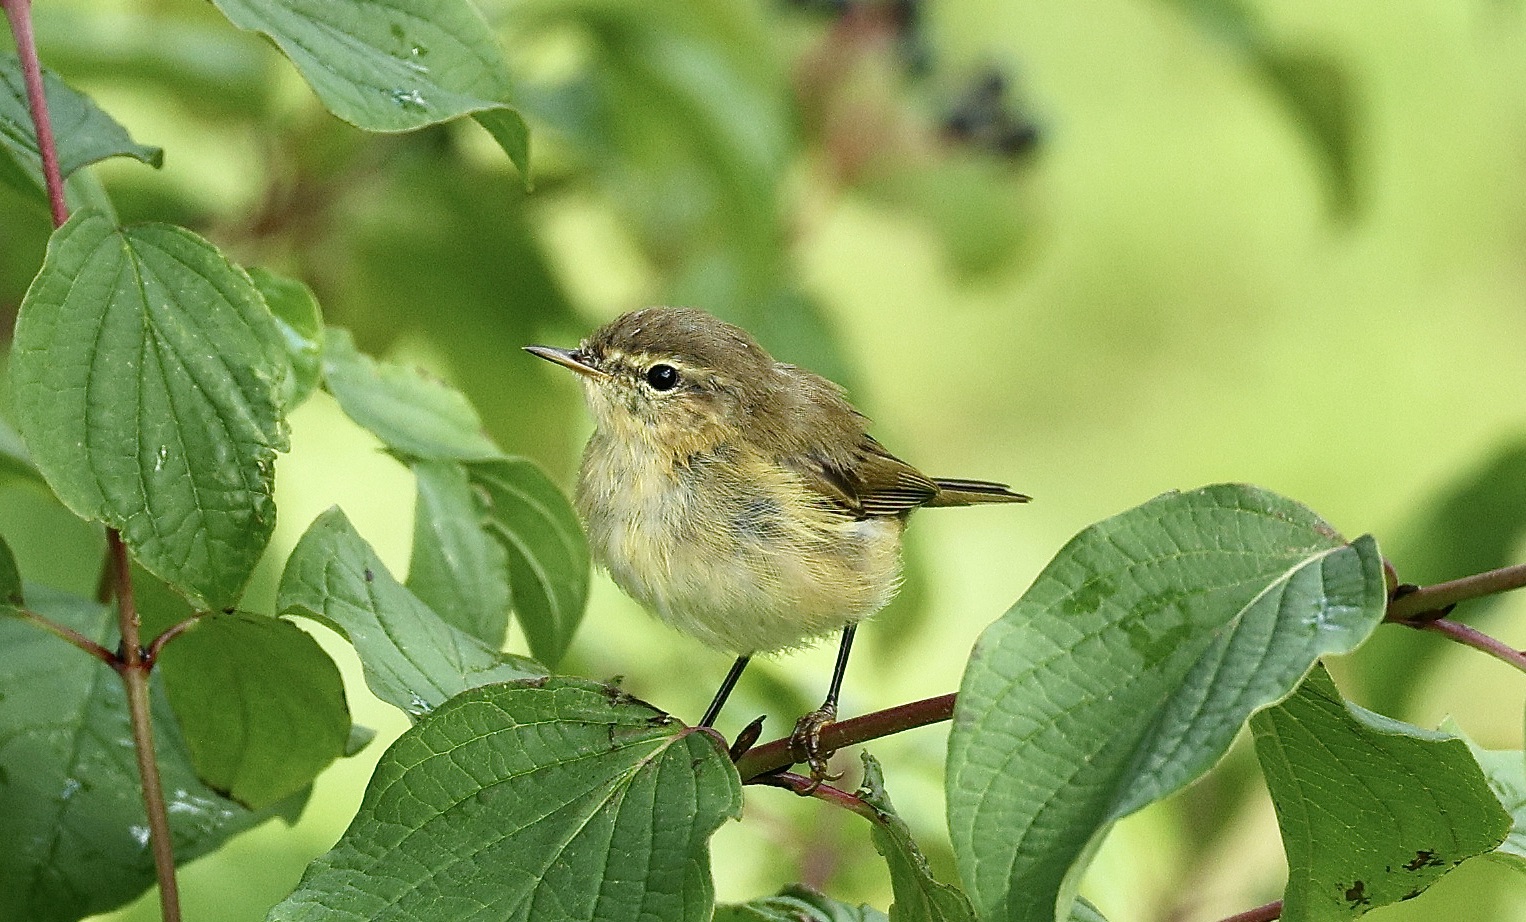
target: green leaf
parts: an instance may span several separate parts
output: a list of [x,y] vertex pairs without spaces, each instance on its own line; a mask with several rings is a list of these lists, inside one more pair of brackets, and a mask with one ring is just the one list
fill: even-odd
[[[60,172],[65,179],[81,167],[114,156],[128,156],[157,167],[163,162],[162,149],[134,143],[124,128],[98,107],[86,96],[72,89],[50,71],[44,69],[43,80],[51,123],[58,149]],[[14,53],[2,53],[0,57],[0,160],[10,161],[21,173],[6,171],[11,185],[25,192],[42,193],[45,188],[40,156],[19,60]],[[15,181],[25,176],[26,184]]]
[[877,760],[867,752],[862,752],[864,775],[857,796],[870,806],[876,815],[872,838],[876,851],[885,858],[889,867],[894,898],[890,911],[891,922],[975,922],[974,911],[964,893],[956,887],[941,883],[933,877],[925,857],[912,838],[906,823],[896,814],[883,785],[883,773]]
[[1467,858],[1493,850],[1510,832],[1511,818],[1500,805],[1465,742],[1442,732],[1428,731],[1378,715],[1343,700],[1327,672],[1318,667],[1291,698],[1252,719],[1256,750],[1276,809],[1290,868],[1282,919],[1292,922],[1353,919],[1376,907],[1412,898]]
[[784,888],[778,895],[752,900],[746,903],[717,906],[713,922],[887,922],[888,918],[883,912],[867,905],[849,906],[803,886],[796,885]]
[[288,560],[277,595],[277,611],[309,616],[346,636],[359,654],[369,688],[380,698],[419,718],[460,692],[479,685],[545,675],[533,661],[500,653],[476,638],[448,624],[391,576],[369,545],[355,531],[341,511],[334,507],[318,517],[300,540]]
[[[7,922],[67,922],[124,905],[146,890],[155,878],[123,686],[115,672],[30,623],[0,619],[0,812],[6,834],[0,837],[0,920]],[[198,780],[168,704],[158,690],[157,676],[152,704],[157,759],[166,796],[177,861],[186,863],[217,848],[235,834],[276,815],[293,817],[303,799],[295,797],[268,811],[253,813],[217,795]],[[111,648],[117,645],[114,613],[108,608],[35,585],[27,587],[32,609]]]
[[21,576],[14,557],[7,543],[0,537],[0,612],[7,608],[15,608],[24,604]]
[[1526,754],[1519,750],[1500,751],[1484,749],[1465,736],[1450,718],[1441,725],[1441,730],[1464,740],[1502,807],[1512,817],[1512,828],[1504,840],[1490,856],[1526,872]]
[[1255,487],[1223,485],[1163,496],[1086,529],[1066,545],[1016,604],[981,636],[963,679],[949,744],[947,787],[952,842],[965,887],[982,919],[1051,920],[1068,910],[1078,877],[1113,821],[1183,787],[1216,763],[1250,714],[1288,694],[1320,655],[1353,650],[1382,620],[1386,598],[1380,553],[1368,536],[1347,544],[1307,508]]
[[158,664],[199,777],[214,790],[254,810],[273,804],[306,788],[325,767],[344,754],[352,726],[339,670],[315,640],[288,621],[244,613],[206,615],[163,648]]
[[[238,27],[266,34],[289,58],[326,107],[339,118],[365,130],[383,132],[407,131],[475,113],[522,173],[528,176],[527,128],[508,102],[511,87],[503,55],[490,26],[467,0],[214,0],[217,7]],[[517,133],[507,127],[518,121]]]
[[407,588],[448,623],[498,649],[504,642],[508,626],[510,591],[507,552],[486,530],[485,499],[469,481],[466,470],[458,463],[420,461],[411,466],[418,486],[414,533]]
[[43,267],[24,299],[17,323],[10,371],[18,426],[36,464],[60,498],[74,513],[118,529],[141,564],[206,609],[234,606],[274,527],[273,458],[288,445],[278,397],[289,367],[268,309],[247,276],[204,240],[181,228],[154,224],[119,230],[97,213],[79,212],[52,236]]
[[13,478],[32,481],[38,484],[46,484],[33,463],[19,435],[4,420],[0,420],[0,478]]
[[593,920],[604,922],[709,920],[713,898],[707,840],[725,819],[741,815],[741,785],[725,749],[710,732],[683,727],[664,714],[607,686],[567,677],[474,688],[447,703],[401,736],[381,759],[356,818],[334,849],[311,864],[296,892],[271,912],[270,922],[369,920]]
[[251,279],[259,290],[271,312],[293,370],[282,390],[282,405],[288,412],[306,400],[321,382],[324,333],[320,308],[313,292],[303,283],[260,267],[253,267],[248,270]]
[[585,610],[590,574],[590,559],[586,539],[576,513],[568,499],[533,462],[518,457],[468,465],[469,477],[489,496],[488,525],[507,550],[513,608],[536,659],[554,666],[567,649]]
[[470,461],[497,458],[503,455],[483,431],[480,418],[464,396],[448,385],[414,368],[376,361],[358,351],[348,330],[329,328],[323,360],[325,383],[349,418],[377,436],[388,447],[406,459]]

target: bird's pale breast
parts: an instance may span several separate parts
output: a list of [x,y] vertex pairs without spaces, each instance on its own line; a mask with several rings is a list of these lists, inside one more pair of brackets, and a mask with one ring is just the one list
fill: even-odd
[[801,483],[798,475],[762,458],[722,450],[671,464],[662,454],[637,451],[595,435],[585,453],[577,499],[594,555],[621,588],[673,626],[719,649],[735,653],[762,653],[794,647],[877,612],[893,597],[899,579],[900,518],[856,519],[841,513]]

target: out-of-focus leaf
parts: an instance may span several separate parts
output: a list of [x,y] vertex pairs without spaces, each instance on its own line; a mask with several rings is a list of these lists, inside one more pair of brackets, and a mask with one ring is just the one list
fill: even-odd
[[350,735],[351,723],[339,669],[311,636],[287,621],[243,613],[206,615],[163,648],[158,664],[199,777],[214,790],[254,810],[277,803],[309,786],[319,772],[343,754]]
[[466,471],[459,463],[420,461],[412,465],[418,487],[412,553],[406,587],[448,623],[496,648],[505,643],[510,607],[510,589],[507,551],[488,531],[484,497],[470,482]]
[[1250,714],[1289,693],[1321,654],[1351,651],[1381,622],[1386,600],[1380,553],[1370,536],[1347,543],[1309,509],[1269,492],[1244,485],[1221,485],[1163,496],[1085,529],[1063,548],[1019,601],[981,636],[964,676],[950,738],[947,783],[951,838],[966,889],[982,919],[1047,921],[1069,910],[1080,873],[1113,821],[1182,788],[1218,761]]
[[137,84],[169,91],[187,110],[220,118],[229,116],[248,117],[263,113],[278,83],[271,74],[278,59],[265,41],[229,28],[213,17],[188,17],[172,8],[130,7],[120,11],[97,4],[80,7],[46,3],[34,7],[40,55],[59,71],[83,82],[107,82],[114,86]]
[[324,332],[320,308],[313,292],[303,282],[283,276],[261,267],[252,267],[247,272],[264,298],[282,338],[293,371],[282,390],[282,404],[288,412],[306,400],[321,381]]
[[1170,0],[1216,38],[1240,54],[1245,63],[1305,136],[1328,178],[1331,211],[1339,217],[1350,217],[1359,204],[1356,181],[1355,144],[1358,112],[1349,74],[1335,58],[1314,50],[1287,47],[1268,34],[1258,10],[1243,0]]
[[[113,671],[30,623],[0,618],[0,814],[6,818],[0,839],[0,920],[7,922],[69,922],[123,905],[149,888],[155,877],[123,685]],[[171,710],[158,689],[157,678],[152,704],[157,759],[166,796],[177,861],[188,862],[219,847],[232,836],[273,816],[294,818],[306,792],[256,814],[214,793],[197,778]],[[111,609],[34,585],[27,586],[30,608],[107,646],[116,646],[115,617]]]
[[785,887],[778,895],[752,900],[742,904],[718,905],[712,922],[888,922],[888,917],[881,911],[863,904],[852,906],[838,901],[802,886]]
[[[85,96],[73,90],[49,70],[44,69],[43,79],[52,127],[58,149],[60,173],[66,178],[81,167],[113,156],[128,156],[157,167],[162,164],[163,150],[134,143],[126,130]],[[41,194],[45,189],[40,156],[19,60],[14,53],[0,53],[0,159],[9,158],[19,170],[0,170],[0,177],[18,188]],[[15,183],[24,174],[30,188]]]
[[567,920],[703,922],[711,917],[713,896],[707,840],[725,819],[741,815],[740,781],[721,743],[707,732],[684,727],[660,712],[611,688],[568,676],[472,689],[453,699],[401,736],[381,759],[356,819],[333,850],[310,865],[295,893],[271,912],[270,922],[369,920]]
[[1467,858],[1492,851],[1510,832],[1512,818],[1501,806],[1464,740],[1386,718],[1344,701],[1326,671],[1317,667],[1293,696],[1251,719],[1258,753],[1278,817],[1290,869],[1282,918],[1291,922],[1320,922],[1352,919],[1372,909],[1413,897]]
[[327,108],[340,118],[365,130],[388,132],[408,131],[469,114],[483,113],[482,123],[523,174],[528,175],[527,130],[509,103],[510,84],[502,52],[489,25],[468,0],[319,0],[213,0],[234,25],[266,34],[290,59]]
[[[1465,472],[1431,498],[1385,547],[1401,582],[1423,585],[1449,580],[1517,563],[1516,550],[1526,531],[1526,438],[1507,442],[1476,468]],[[1378,633],[1364,651],[1349,664],[1362,700],[1381,713],[1402,714],[1417,689],[1424,686],[1417,678],[1432,668],[1447,645],[1430,634],[1395,627]],[[1467,602],[1466,618],[1479,626],[1503,597],[1496,595]]]
[[290,555],[278,592],[277,611],[310,616],[347,637],[359,654],[369,688],[379,697],[418,719],[461,691],[481,685],[543,675],[545,671],[531,660],[502,653],[444,621],[391,576],[369,545],[358,535],[340,510],[334,507],[314,521]]
[[77,514],[118,529],[140,563],[205,608],[220,609],[235,605],[274,528],[273,458],[288,445],[278,397],[290,367],[273,320],[250,279],[207,242],[183,229],[166,225],[141,225],[120,231],[99,213],[80,212],[54,234],[42,269],[23,302],[16,326],[10,376],[18,426],[34,461],[62,501]]
[[885,858],[889,867],[894,898],[890,911],[891,922],[974,922],[974,911],[964,893],[956,887],[941,883],[934,878],[923,854],[914,841],[906,824],[896,813],[884,788],[883,773],[876,759],[867,752],[862,752],[863,780],[857,795],[874,810],[876,816],[872,838],[876,851]]
[[518,458],[509,458],[469,465],[469,477],[487,494],[489,531],[502,543],[508,554],[509,582],[514,610],[534,655],[538,660],[555,666],[567,648],[581,620],[587,598],[590,573],[590,557],[584,533],[570,501],[533,462]]
[[484,433],[477,413],[458,391],[416,369],[375,361],[357,350],[347,330],[331,328],[327,334],[323,358],[324,381],[347,415],[382,440],[385,445],[405,458],[443,461],[481,460],[500,457],[502,453]]

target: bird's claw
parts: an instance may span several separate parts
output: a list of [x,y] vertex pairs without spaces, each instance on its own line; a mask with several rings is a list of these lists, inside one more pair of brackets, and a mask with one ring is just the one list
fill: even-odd
[[821,732],[836,720],[836,707],[830,704],[824,704],[820,708],[800,717],[790,738],[791,753],[796,760],[810,765],[811,787],[800,793],[809,794],[826,781],[834,781],[843,777],[842,773],[828,773],[828,761],[835,751],[831,750],[823,751],[821,745]]

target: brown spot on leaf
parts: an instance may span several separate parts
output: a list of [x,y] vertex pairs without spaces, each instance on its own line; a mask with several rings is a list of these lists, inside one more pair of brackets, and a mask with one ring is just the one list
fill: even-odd
[[1345,900],[1353,907],[1367,905],[1371,905],[1371,899],[1365,894],[1365,881],[1357,880],[1350,887],[1345,890],[1344,895]]
[[1413,872],[1429,867],[1437,867],[1442,866],[1444,862],[1432,850],[1420,850],[1415,853],[1415,858],[1405,864],[1405,869]]

